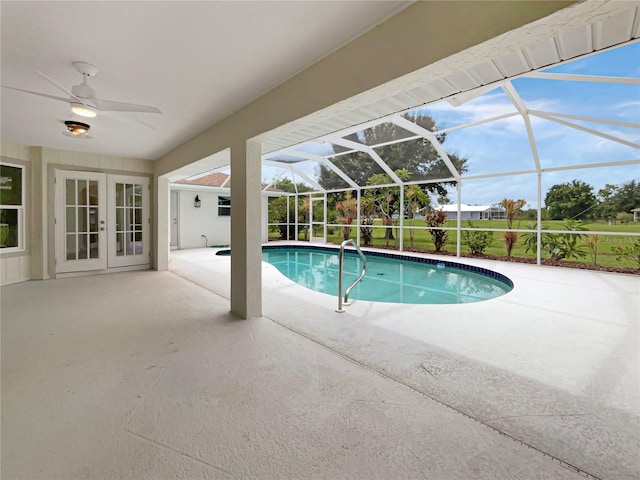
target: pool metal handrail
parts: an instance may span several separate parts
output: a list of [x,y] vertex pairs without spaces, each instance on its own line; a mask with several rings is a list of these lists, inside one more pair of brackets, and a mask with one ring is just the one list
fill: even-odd
[[[339,254],[338,290],[338,307],[335,312],[342,313],[345,311],[342,305],[351,305],[348,301],[349,295],[354,286],[362,280],[366,272],[366,257],[358,245],[353,239],[349,239],[342,242],[340,247]],[[343,301],[342,293],[343,271],[344,249],[347,244],[352,244],[362,259],[362,271],[358,277],[346,290]]]

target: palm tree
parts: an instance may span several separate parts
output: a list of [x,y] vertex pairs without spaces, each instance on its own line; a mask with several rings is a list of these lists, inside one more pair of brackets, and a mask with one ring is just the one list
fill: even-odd
[[[523,199],[516,200],[510,199],[504,199],[499,203],[504,209],[507,222],[507,228],[512,229],[513,221],[517,215],[527,202]],[[503,237],[505,241],[507,253],[507,258],[510,259],[513,247],[519,238],[518,232],[508,231],[503,233]]]
[[[419,185],[415,184],[410,184],[405,190],[404,196],[407,203],[406,211],[410,214],[411,227],[413,227],[414,215],[421,209],[429,205],[430,201],[429,197]],[[410,247],[414,248],[414,228],[409,229],[410,243]]]

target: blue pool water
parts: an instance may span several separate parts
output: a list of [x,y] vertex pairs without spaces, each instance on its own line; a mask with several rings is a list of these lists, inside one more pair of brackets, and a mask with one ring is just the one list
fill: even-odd
[[[514,284],[505,276],[485,269],[451,262],[439,262],[429,259],[418,259],[395,254],[378,253],[374,254],[368,252],[366,277],[351,291],[350,298],[370,301],[421,304],[451,304],[476,302],[498,297],[510,291]],[[338,250],[321,247],[263,247],[262,259],[273,265],[288,278],[305,287],[321,292],[336,296],[338,279]],[[345,251],[343,286],[344,290],[355,280],[362,270],[362,261],[356,253]]]

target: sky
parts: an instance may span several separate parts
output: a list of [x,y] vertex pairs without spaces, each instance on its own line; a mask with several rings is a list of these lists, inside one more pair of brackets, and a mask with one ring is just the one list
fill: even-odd
[[[511,81],[528,110],[581,116],[636,124],[632,127],[565,118],[561,119],[635,144],[640,144],[640,85],[524,78]],[[519,114],[505,119],[449,132],[443,145],[445,150],[468,159],[468,176],[535,169],[534,159],[523,119]],[[532,115],[531,122],[536,146],[542,168],[640,159],[640,149]],[[454,127],[494,116],[516,112],[515,107],[500,87],[456,108],[445,101],[415,110],[433,116],[438,129]],[[535,174],[462,181],[462,203],[488,205],[494,204],[505,198],[524,198],[527,202],[526,208],[537,208],[537,183]],[[543,70],[543,72],[618,77],[640,77],[640,42]],[[620,166],[610,166],[542,173],[542,203],[546,192],[553,185],[578,179],[592,185],[596,194],[606,184],[621,184],[633,180],[640,181],[640,164]],[[299,168],[313,179],[318,165],[307,164]],[[263,178],[268,180],[279,170],[273,167],[263,167]],[[317,154],[330,149],[328,144],[304,149]],[[297,176],[296,181],[309,183]],[[454,191],[450,200],[457,200]]]

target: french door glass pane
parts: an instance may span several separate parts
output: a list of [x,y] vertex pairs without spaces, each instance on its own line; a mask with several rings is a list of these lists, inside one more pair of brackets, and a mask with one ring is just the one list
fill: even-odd
[[116,206],[124,206],[124,184],[120,183],[116,183]]
[[[116,256],[139,255],[143,253],[142,242],[142,184],[136,184],[116,183],[116,194],[117,198],[116,205]],[[123,202],[119,204],[118,195],[121,195]]]
[[98,230],[98,208],[89,208],[89,228],[90,232],[97,232]]
[[90,237],[90,258],[99,258],[99,257],[98,234],[92,234],[88,237]]
[[124,254],[124,234],[122,233],[117,233],[116,236],[116,255],[119,256],[123,256]]
[[78,234],[78,259],[87,259],[88,257],[88,252],[87,237],[89,237],[85,234]]
[[87,181],[85,180],[78,180],[77,203],[79,205],[87,205],[87,199],[88,195],[87,186]]
[[76,191],[75,189],[76,185],[76,181],[73,179],[67,179],[66,182],[66,205],[75,205],[76,203],[75,198],[76,200]]
[[76,232],[76,208],[74,207],[66,207],[66,232],[68,233],[72,233]]
[[90,181],[89,184],[89,204],[92,205],[98,205],[98,182],[96,181]]
[[78,231],[81,232],[86,232],[88,231],[87,226],[88,228],[87,215],[87,207],[78,207]]
[[66,260],[76,260],[76,233],[72,234],[66,234]]

